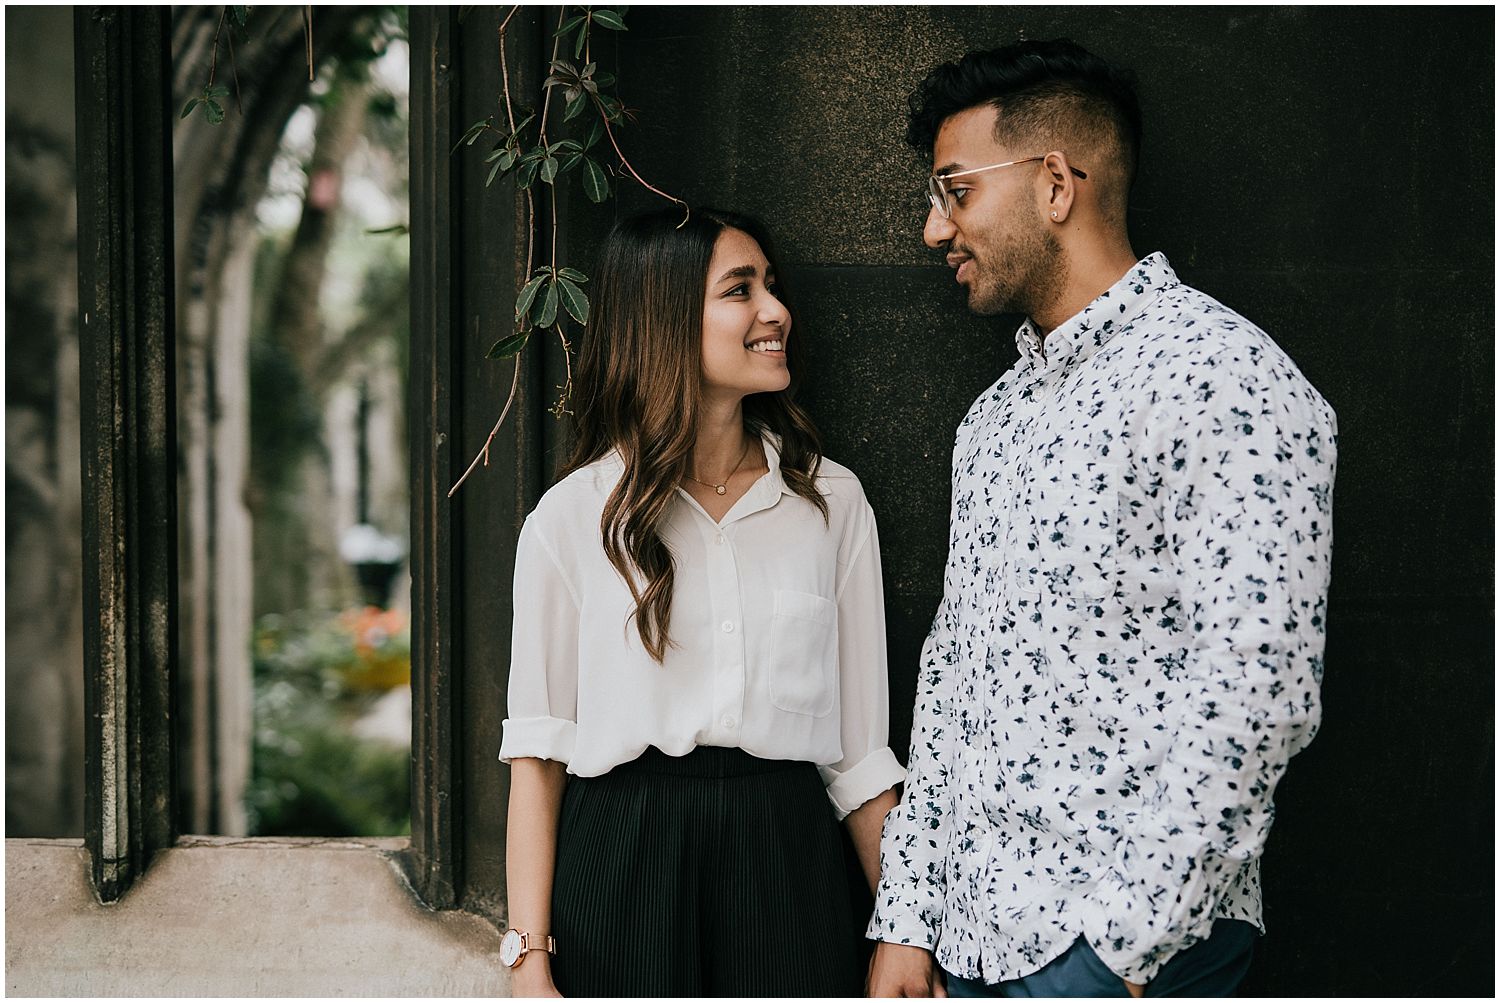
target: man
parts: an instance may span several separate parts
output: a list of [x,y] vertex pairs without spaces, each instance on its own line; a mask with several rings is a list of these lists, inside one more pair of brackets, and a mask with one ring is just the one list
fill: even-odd
[[1265,332],[1180,280],[1160,253],[1138,260],[1126,233],[1126,208],[1142,127],[1131,81],[1074,43],[1058,40],[971,54],[930,74],[914,95],[907,140],[934,160],[924,241],[944,253],[976,314],[1023,314],[1017,364],[977,400],[958,429],[953,458],[951,534],[943,600],[923,652],[904,800],[885,822],[880,886],[868,935],[879,942],[871,968],[871,995],[994,995],[1230,995],[1244,977],[1261,914],[1258,864],[1272,820],[1272,793],[1291,756],[1309,743],[1318,725],[1336,435],[1334,413]]

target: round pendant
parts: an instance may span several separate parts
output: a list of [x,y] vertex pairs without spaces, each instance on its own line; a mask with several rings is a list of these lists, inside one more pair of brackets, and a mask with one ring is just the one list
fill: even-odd
[[727,485],[716,485],[715,488],[716,494],[721,496],[727,493]]

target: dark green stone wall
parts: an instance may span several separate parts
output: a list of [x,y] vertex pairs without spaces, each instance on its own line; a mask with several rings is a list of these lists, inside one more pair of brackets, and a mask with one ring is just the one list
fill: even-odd
[[[945,548],[951,432],[973,398],[1015,360],[1014,318],[971,318],[947,268],[921,244],[923,164],[901,144],[906,94],[932,64],[1019,38],[1069,37],[1139,72],[1146,127],[1141,176],[1130,206],[1135,250],[1165,252],[1183,278],[1269,330],[1338,411],[1341,433],[1323,732],[1285,779],[1265,867],[1268,928],[1247,991],[1268,995],[1485,994],[1493,992],[1494,18],[1493,9],[728,8],[633,8],[628,31],[595,53],[639,118],[620,138],[642,175],[675,195],[762,215],[780,241],[813,360],[805,396],[825,433],[828,454],[859,473],[881,523],[890,631],[894,743],[905,753],[918,651],[939,598]],[[615,214],[652,206],[654,197],[628,183],[605,210],[573,201],[563,227],[571,260],[590,268],[591,246]]]

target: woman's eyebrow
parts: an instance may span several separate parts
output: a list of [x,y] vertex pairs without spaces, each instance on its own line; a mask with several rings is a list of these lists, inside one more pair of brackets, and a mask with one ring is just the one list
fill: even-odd
[[755,278],[758,274],[758,268],[753,265],[745,264],[729,270],[722,275],[718,281],[721,282],[731,279]]

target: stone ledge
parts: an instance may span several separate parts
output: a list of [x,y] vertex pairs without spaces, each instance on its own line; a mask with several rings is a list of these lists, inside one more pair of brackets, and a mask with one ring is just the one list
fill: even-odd
[[7,839],[5,855],[6,992],[12,996],[505,996],[510,990],[498,957],[499,933],[490,922],[468,913],[428,911],[412,896],[394,858],[406,840],[290,839],[251,840],[219,837],[191,837],[158,855],[144,876],[119,903],[107,906],[96,901],[87,878],[88,858],[79,840]]

